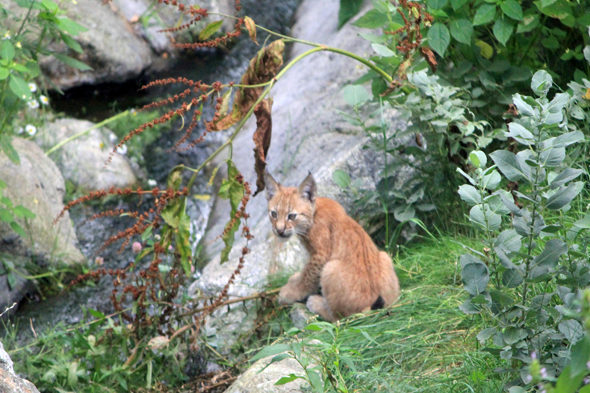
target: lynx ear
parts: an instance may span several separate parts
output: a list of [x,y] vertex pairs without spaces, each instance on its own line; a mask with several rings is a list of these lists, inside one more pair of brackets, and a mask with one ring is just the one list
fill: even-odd
[[266,197],[269,202],[279,190],[280,186],[280,184],[278,184],[267,170],[265,170],[264,175],[265,184],[266,192]]
[[313,176],[310,171],[308,175],[298,188],[298,192],[303,198],[308,199],[312,203],[314,203],[316,198],[316,183]]

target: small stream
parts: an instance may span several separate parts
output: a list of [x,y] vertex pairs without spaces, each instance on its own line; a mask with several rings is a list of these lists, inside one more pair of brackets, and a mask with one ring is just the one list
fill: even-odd
[[[158,78],[183,76],[195,80],[201,80],[205,83],[239,81],[250,60],[260,48],[253,43],[246,34],[242,34],[229,52],[210,50],[186,54],[179,58],[170,60],[169,69],[164,72],[143,75],[137,79],[121,84],[108,84],[78,87],[67,91],[63,96],[55,94],[51,98],[54,111],[63,113],[67,117],[79,118],[99,122],[127,109],[134,108],[176,93],[175,87],[159,87],[137,92],[143,84]],[[80,322],[83,317],[83,307],[95,309],[108,314],[113,311],[109,298],[113,288],[111,277],[107,276],[100,279],[95,286],[81,286],[54,297],[38,300],[23,301],[16,315],[23,336],[30,335],[29,318],[37,331],[54,327],[60,322],[70,325]],[[160,186],[164,185],[170,168],[180,164],[195,168],[225,139],[223,134],[217,133],[195,148],[181,152],[167,152],[179,137],[169,132],[163,134],[154,142],[145,148],[144,157],[146,178],[156,180]],[[137,209],[136,203],[122,199],[102,205],[98,204],[79,206],[70,212],[75,226],[81,250],[89,260],[94,261],[101,246],[110,236],[128,227],[132,220],[105,218],[80,225],[88,216],[107,209],[122,208]],[[242,9],[259,24],[282,34],[289,34],[292,18],[300,0],[242,0]],[[188,209],[191,220],[191,234],[195,247],[205,230],[212,203],[190,198]],[[127,267],[136,258],[129,247],[119,254],[117,243],[99,255],[105,259],[102,267],[115,269]],[[209,177],[204,172],[197,180],[191,193],[196,194],[210,193],[206,185]],[[263,43],[266,38],[265,32],[259,32],[258,42]],[[213,114],[210,109],[204,115],[210,119]],[[198,129],[192,135],[198,135],[204,130]],[[171,125],[170,129],[179,129],[177,125]]]

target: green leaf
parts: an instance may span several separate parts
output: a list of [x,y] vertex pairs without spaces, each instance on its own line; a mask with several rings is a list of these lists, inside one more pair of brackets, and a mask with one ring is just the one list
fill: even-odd
[[200,33],[198,38],[201,42],[206,40],[220,29],[223,24],[223,20],[219,20],[211,23],[206,26]]
[[450,33],[453,38],[459,42],[466,44],[471,44],[471,39],[473,32],[473,27],[470,21],[466,19],[461,19],[450,22]]
[[8,63],[10,63],[14,57],[15,53],[15,49],[12,43],[8,40],[4,40],[0,46],[0,57],[6,61]]
[[338,17],[338,28],[340,28],[360,11],[363,1],[364,0],[340,0],[340,5]]
[[348,85],[342,90],[344,99],[348,104],[352,106],[356,106],[364,103],[370,99],[369,93],[367,91],[363,86],[355,85]]
[[60,61],[69,66],[80,70],[83,71],[93,70],[93,68],[80,61],[70,57],[63,55],[55,53],[53,53],[53,56]]
[[77,42],[71,37],[65,33],[64,32],[60,32],[60,37],[61,35],[62,40],[68,47],[77,52],[82,54],[83,52],[82,48],[78,42]]
[[522,163],[514,153],[504,150],[499,150],[490,154],[490,156],[499,169],[509,181],[519,181],[524,178],[528,180],[530,173],[530,168],[523,161]]
[[514,25],[505,18],[501,17],[502,18],[497,19],[493,27],[493,33],[496,38],[502,45],[506,45],[507,42],[511,36],[514,30]]
[[469,263],[464,266],[461,273],[464,286],[464,288],[467,292],[473,296],[475,296],[483,292],[487,286],[489,279],[489,272],[487,266],[481,262],[476,263]]
[[428,43],[431,48],[435,51],[442,57],[445,53],[450,43],[451,37],[448,29],[443,23],[437,22],[431,26],[428,32]]
[[574,393],[578,390],[582,383],[586,373],[580,373],[577,375],[573,375],[571,372],[571,366],[567,366],[562,372],[557,380],[555,387],[555,391],[561,393]]
[[12,213],[13,212],[15,216],[20,217],[32,219],[36,218],[36,215],[32,212],[23,206],[22,205],[18,205],[12,209]]
[[301,378],[294,374],[290,374],[289,376],[282,377],[273,385],[283,385],[287,383],[291,382],[299,378]]
[[539,96],[546,96],[547,93],[552,86],[553,80],[550,74],[543,70],[541,70],[536,72],[533,76],[531,83],[531,89]]
[[500,4],[500,6],[505,15],[515,20],[519,21],[523,19],[523,12],[522,8],[518,2],[514,0],[506,0]]
[[570,181],[575,179],[583,173],[584,173],[584,170],[580,169],[566,168],[550,182],[550,189],[554,190],[559,187]]
[[11,271],[6,275],[7,283],[10,289],[10,290],[14,290],[16,288],[17,280],[17,276]]
[[574,132],[565,133],[560,135],[553,140],[553,147],[566,147],[570,145],[584,140],[584,134],[580,131],[572,131]]
[[56,22],[57,26],[62,30],[68,33],[73,36],[77,36],[79,33],[88,31],[89,30],[85,27],[79,24],[68,18],[59,18]]
[[571,349],[571,359],[572,359],[570,372],[573,377],[577,376],[581,373],[587,373],[587,363],[590,359],[590,342],[588,336],[586,335],[575,344]]
[[573,225],[579,228],[586,229],[590,229],[590,213],[587,213],[583,218],[575,222],[574,223]]
[[550,209],[555,210],[559,209],[567,205],[577,196],[584,186],[584,182],[575,182],[570,184],[567,186],[563,186],[556,190],[554,194],[549,197],[547,201],[546,207]]
[[451,0],[451,5],[455,11],[461,8],[470,1],[468,0]]
[[8,134],[4,133],[5,134],[0,135],[0,147],[2,152],[16,165],[20,165],[20,158],[17,151],[14,148],[12,144],[11,138]]
[[41,2],[44,8],[48,11],[52,13],[56,13],[59,9],[59,6],[54,2],[50,0],[42,0]]
[[559,239],[550,239],[546,244],[544,249],[542,253],[535,257],[533,261],[533,267],[554,268],[559,260],[560,256],[567,254],[568,248],[566,243]]
[[191,267],[192,257],[190,239],[190,219],[186,213],[186,198],[184,204],[185,207],[179,220],[178,230],[175,235],[176,244],[176,248],[180,255],[181,263],[186,276],[189,277],[191,276]]
[[477,338],[482,345],[497,332],[497,329],[494,327],[490,328],[487,328],[482,330],[477,336]]
[[534,144],[535,140],[534,136],[531,132],[521,125],[512,121],[508,126],[510,132],[506,132],[505,135],[513,138],[520,143],[529,146]]
[[10,210],[5,208],[0,208],[0,221],[4,222],[9,223],[13,222],[14,219],[12,214]]
[[502,284],[509,288],[515,288],[522,284],[524,282],[524,278],[522,273],[517,269],[509,269],[505,270],[502,277]]
[[288,351],[292,349],[290,344],[277,344],[264,348],[253,357],[249,361],[254,362],[260,359],[279,354]]
[[26,81],[15,74],[10,74],[9,86],[12,92],[19,98],[23,100],[31,100],[31,92],[29,87]]
[[427,3],[429,8],[434,9],[441,9],[447,5],[448,1],[449,0],[428,0]]
[[[225,234],[222,236],[225,246],[221,253],[221,259],[220,264],[227,262],[231,250],[235,239],[235,233],[239,228],[240,224],[240,220],[234,220],[245,191],[244,185],[239,183],[235,178],[240,174],[232,160],[228,160],[228,178],[223,181],[219,191],[219,196],[225,199],[229,199],[231,207],[230,220],[227,225],[224,232]],[[232,225],[232,220],[234,221]]]
[[481,196],[477,190],[473,186],[469,185],[461,185],[458,192],[462,200],[466,202],[470,206],[474,206],[481,203]]
[[22,237],[24,238],[27,237],[27,234],[21,226],[15,221],[9,223],[13,231],[18,234]]
[[530,14],[523,17],[522,21],[518,24],[517,29],[517,33],[520,34],[529,32],[533,30],[539,25],[540,21],[539,14]]
[[388,16],[380,12],[375,9],[371,9],[357,20],[357,21],[352,24],[357,27],[373,29],[379,28],[386,24],[389,20]]
[[528,336],[528,335],[524,329],[521,329],[513,327],[507,327],[504,331],[502,335],[502,337],[506,344],[511,345],[512,345],[522,340]]
[[347,188],[349,187],[351,183],[351,179],[349,175],[345,171],[338,169],[332,173],[332,178],[335,183],[340,187],[343,188]]
[[9,75],[9,70],[7,68],[0,66],[0,80],[2,80],[6,79]]
[[307,374],[314,391],[317,393],[322,393],[324,392],[323,385],[321,378],[318,372],[311,370],[306,369]]
[[395,53],[386,46],[385,45],[373,43],[372,46],[373,50],[378,54],[383,57],[390,57],[395,56]]
[[482,4],[478,9],[474,17],[473,22],[473,26],[485,25],[495,19],[496,11],[496,6],[492,4]]

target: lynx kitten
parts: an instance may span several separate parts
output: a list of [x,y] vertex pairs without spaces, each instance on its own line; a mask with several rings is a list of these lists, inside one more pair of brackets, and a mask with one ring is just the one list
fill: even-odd
[[269,213],[273,231],[278,238],[285,241],[293,235],[298,235],[309,252],[310,259],[301,272],[290,276],[288,283],[280,290],[279,301],[287,304],[306,301],[309,309],[329,321],[335,321],[341,318],[370,309],[376,309],[390,306],[399,296],[399,284],[390,257],[384,252],[380,252],[369,236],[358,223],[348,216],[342,206],[336,201],[326,198],[316,197],[316,184],[311,172],[298,188],[281,186],[267,172],[265,176]]

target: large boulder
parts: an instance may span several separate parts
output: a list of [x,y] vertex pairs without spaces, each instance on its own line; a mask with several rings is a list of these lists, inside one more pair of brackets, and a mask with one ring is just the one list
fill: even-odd
[[277,381],[292,374],[303,376],[305,371],[296,360],[291,358],[287,358],[269,365],[272,356],[258,360],[242,374],[238,378],[224,393],[297,393],[309,390],[309,383],[303,379],[297,379],[291,382],[281,385],[274,385]]
[[38,389],[30,382],[16,375],[13,369],[13,364],[9,356],[4,349],[2,344],[0,341],[0,392],[5,393],[39,393]]
[[[292,67],[275,85],[272,91],[274,103],[272,109],[273,130],[272,143],[267,157],[268,169],[281,184],[297,186],[311,170],[318,184],[318,195],[336,199],[352,214],[352,201],[332,182],[332,173],[338,168],[350,174],[361,188],[374,189],[384,165],[382,155],[371,149],[363,149],[370,139],[359,127],[350,126],[336,110],[349,110],[340,91],[345,85],[357,79],[366,72],[366,68],[354,60],[332,52],[320,52],[304,58]],[[359,29],[349,23],[338,30],[338,12],[340,4],[338,0],[315,1],[303,0],[296,14],[292,35],[298,39],[314,41],[365,56],[372,52],[370,43],[358,35]],[[255,236],[241,274],[229,288],[229,297],[243,296],[264,287],[269,281],[269,262],[266,255],[272,255],[277,244],[266,240],[272,236],[264,193],[250,200],[247,209],[249,215],[248,225]],[[228,262],[219,266],[219,257],[214,257],[193,287],[204,293],[219,293],[238,264],[239,253],[244,244],[238,240]],[[250,119],[233,144],[233,160],[246,179],[254,188],[255,180],[252,134],[256,128],[255,119]],[[215,238],[222,232],[230,214],[229,204],[226,200],[216,199],[204,241],[206,254],[212,256],[218,255],[224,244]],[[221,326],[224,318],[230,321],[233,317],[220,310],[209,323]],[[311,48],[299,43],[294,45],[290,57],[294,58]],[[293,266],[302,266],[307,260],[306,253],[295,253]],[[387,120],[396,122],[395,127],[403,127],[393,113],[387,113]],[[224,345],[232,345],[238,337],[235,333],[232,339],[225,337]],[[212,165],[221,165],[225,157],[218,157]],[[240,329],[252,328],[246,318]]]
[[[107,167],[103,167],[118,140],[113,132],[104,127],[99,127],[69,142],[57,150],[51,153],[51,157],[56,163],[65,179],[70,181],[75,185],[88,191],[107,189],[113,186],[117,188],[124,188],[135,184],[137,180],[126,157],[120,154],[115,154]],[[95,124],[89,121],[72,119],[60,119],[41,129],[36,136],[36,141],[45,151],[68,138],[69,138],[93,127]]]
[[65,191],[65,185],[64,180],[58,168],[34,142],[15,137],[13,145],[20,157],[20,165],[14,164],[5,154],[0,154],[0,179],[8,186],[2,190],[3,196],[11,200],[13,205],[22,205],[36,215],[35,219],[14,218],[26,232],[28,236],[22,237],[16,234],[8,223],[0,222],[0,252],[5,252],[13,255],[34,256],[37,261],[54,262],[60,261],[69,265],[80,263],[86,260],[77,247],[77,239],[68,212],[54,225],[53,221],[63,209],[63,199]]

